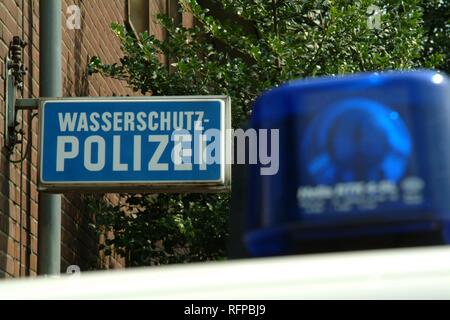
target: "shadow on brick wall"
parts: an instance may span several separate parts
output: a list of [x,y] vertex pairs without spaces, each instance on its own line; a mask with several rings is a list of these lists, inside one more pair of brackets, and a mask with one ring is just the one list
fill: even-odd
[[64,193],[62,220],[62,241],[62,250],[61,271],[64,273],[68,266],[73,265],[77,265],[84,271],[98,269],[98,238],[93,230],[89,225],[93,222],[93,218],[89,211],[86,203],[83,197],[76,193]]
[[87,69],[87,65],[89,58],[83,59],[82,52],[82,47],[84,39],[85,25],[85,12],[83,8],[82,4],[80,0],[78,0],[76,4],[81,8],[81,12],[80,29],[69,31],[75,33],[74,38],[74,48],[72,54],[68,53],[67,56],[67,63],[74,65],[74,82],[71,81],[67,74],[64,80],[63,86],[64,96],[72,96],[73,94],[78,97],[89,96],[89,85]]
[[5,278],[8,271],[8,259],[7,255],[8,247],[8,240],[10,227],[9,216],[10,218],[9,189],[9,163],[5,154],[7,154],[5,149],[3,146],[2,149],[0,163],[0,167],[2,168],[0,177],[1,179],[0,190],[1,194],[0,207],[0,278]]

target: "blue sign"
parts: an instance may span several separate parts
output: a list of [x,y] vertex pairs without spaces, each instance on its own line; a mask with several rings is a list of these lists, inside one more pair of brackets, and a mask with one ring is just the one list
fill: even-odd
[[225,97],[154,97],[128,98],[65,98],[42,101],[40,108],[41,122],[40,177],[40,189],[49,191],[68,190],[127,190],[172,191],[176,192],[191,191],[220,190],[229,187],[230,166],[225,160],[229,149],[230,105],[229,99]]
[[262,95],[255,104],[252,115],[252,127],[256,129],[279,129],[280,142],[279,171],[275,176],[260,176],[260,164],[251,168],[251,182],[246,240],[249,251],[255,255],[275,255],[301,252],[314,241],[326,241],[329,249],[341,240],[354,239],[348,243],[355,245],[361,237],[397,236],[406,234],[436,232],[443,242],[450,243],[450,80],[446,75],[433,71],[372,73],[301,80],[282,85]]

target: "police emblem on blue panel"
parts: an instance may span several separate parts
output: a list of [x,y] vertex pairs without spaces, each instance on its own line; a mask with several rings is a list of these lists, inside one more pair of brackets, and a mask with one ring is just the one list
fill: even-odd
[[399,114],[394,110],[377,102],[366,99],[355,98],[342,101],[327,108],[322,112],[314,117],[306,129],[301,144],[303,162],[306,166],[306,171],[313,182],[319,185],[331,185],[339,182],[388,180],[397,182],[404,176],[407,170],[412,149],[411,136],[405,123]]

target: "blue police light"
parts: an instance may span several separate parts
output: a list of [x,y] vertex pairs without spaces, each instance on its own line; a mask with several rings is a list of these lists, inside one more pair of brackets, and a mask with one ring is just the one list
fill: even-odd
[[411,71],[364,74],[297,81],[283,85],[262,95],[255,104],[252,116],[252,127],[256,129],[279,129],[279,172],[271,176],[260,176],[260,164],[250,168],[250,199],[245,241],[252,255],[269,255],[294,253],[304,241],[366,237],[424,232],[437,232],[445,243],[450,241],[450,81],[444,74],[431,71]]
[[307,171],[316,184],[332,184],[339,181],[372,180],[379,180],[384,178],[390,180],[397,181],[403,176],[409,161],[411,150],[411,139],[407,128],[404,122],[399,116],[397,112],[374,101],[356,98],[343,101],[331,106],[329,112],[319,114],[306,129],[300,148],[304,156],[303,160],[307,163]]

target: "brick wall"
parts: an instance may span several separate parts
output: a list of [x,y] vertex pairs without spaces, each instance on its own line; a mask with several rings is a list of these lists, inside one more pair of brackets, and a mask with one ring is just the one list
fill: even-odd
[[[14,35],[20,35],[28,44],[24,53],[24,62],[29,71],[25,79],[23,98],[39,97],[39,13],[38,0],[0,0],[0,145],[2,149],[0,153],[0,278],[37,275],[37,253],[38,222],[37,161],[38,123],[37,119],[32,120],[30,111],[19,113],[18,121],[22,124],[24,132],[24,145],[31,143],[31,151],[23,162],[14,164],[8,161],[4,147],[4,121],[5,117],[4,92],[4,59],[7,55],[8,45]],[[100,56],[106,62],[117,62],[121,54],[120,46],[109,27],[111,22],[123,22],[125,18],[125,0],[63,0],[63,43],[62,48],[63,96],[104,96],[133,94],[122,82],[104,78],[98,75],[87,78],[84,69],[90,57],[94,55]],[[62,272],[69,265],[74,264],[79,265],[83,271],[88,268],[112,268],[121,267],[123,263],[122,259],[105,258],[98,254],[98,239],[87,229],[91,218],[81,197],[77,194],[65,194],[63,198],[62,211]],[[81,8],[81,30],[69,30],[66,26],[66,8],[74,3]],[[18,146],[12,155],[12,159],[18,159],[26,152]],[[117,201],[118,195],[108,196],[113,201]]]

